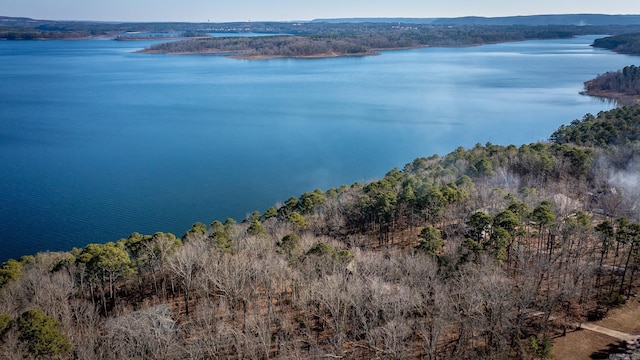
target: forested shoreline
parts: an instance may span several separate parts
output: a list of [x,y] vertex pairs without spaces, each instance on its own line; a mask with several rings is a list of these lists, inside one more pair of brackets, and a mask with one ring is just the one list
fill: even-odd
[[620,108],[575,120],[551,134],[549,141],[518,146],[478,145],[470,149],[459,148],[447,155],[418,158],[401,169],[392,169],[380,180],[303,193],[238,222],[232,219],[195,224],[181,238],[169,233],[138,234],[106,244],[91,244],[81,249],[36,254],[5,262],[0,268],[0,357],[101,359],[136,358],[303,358],[334,357],[354,359],[384,358],[467,359],[531,359],[548,358],[551,341],[583,320],[598,318],[637,293],[640,264],[640,196],[639,190],[640,106]]
[[633,65],[629,65],[620,70],[609,72],[600,75],[595,78],[584,83],[585,91],[584,89],[583,94],[614,100],[620,105],[631,105],[640,103],[640,67]]
[[[620,70],[607,72],[599,75],[595,78],[584,83],[584,94],[614,101],[619,105],[632,105],[640,103],[640,67],[633,65],[629,65]],[[621,54],[640,55],[640,33],[632,33],[613,36],[611,36],[595,40],[592,46],[607,49]]]
[[607,49],[615,52],[623,54],[636,55],[640,55],[640,33],[635,33],[631,32],[629,33],[621,34],[613,36],[605,37],[604,38],[595,40],[593,44],[594,47]]

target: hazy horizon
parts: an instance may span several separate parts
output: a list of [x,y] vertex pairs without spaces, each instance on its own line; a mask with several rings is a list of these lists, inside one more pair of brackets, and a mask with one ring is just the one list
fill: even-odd
[[0,0],[1,15],[6,16],[53,20],[103,21],[126,22],[208,22],[257,21],[301,21],[325,18],[380,18],[384,17],[399,18],[442,18],[472,16],[494,17],[561,14],[600,14],[619,15],[640,14],[640,3],[635,0],[618,0],[606,2],[596,1],[580,1],[574,0],[561,3],[549,0],[542,0],[532,3],[495,0],[488,0],[481,3],[471,0],[454,0],[444,3],[433,1],[402,0],[391,3],[381,0],[341,2],[334,0],[311,4],[288,0],[261,1],[253,0],[238,0],[226,3],[215,3],[204,0],[185,0],[180,3],[170,2],[159,3],[148,0],[138,0],[134,2],[122,0],[97,3],[75,0],[60,0],[53,2],[46,0]]

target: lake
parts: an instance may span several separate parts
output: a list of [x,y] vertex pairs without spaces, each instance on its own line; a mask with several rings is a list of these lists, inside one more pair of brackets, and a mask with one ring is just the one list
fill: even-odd
[[254,210],[263,211],[295,194],[379,178],[394,167],[401,167],[418,157],[449,153],[459,146],[470,147],[477,143],[522,144],[546,139],[560,124],[613,107],[610,103],[579,95],[583,82],[601,73],[640,63],[639,59],[589,47],[596,35],[566,40],[529,41],[460,48],[431,48],[384,52],[379,56],[306,60],[278,59],[259,61],[236,60],[214,55],[153,55],[133,53],[153,42],[122,42],[105,40],[0,42],[0,261],[42,251],[67,250],[94,242],[115,241],[135,231],[148,234],[163,230],[181,236],[196,221],[207,223],[232,217],[239,221]]

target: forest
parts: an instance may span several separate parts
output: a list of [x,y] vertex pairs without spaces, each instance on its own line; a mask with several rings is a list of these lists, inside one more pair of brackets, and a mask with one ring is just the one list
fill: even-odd
[[595,40],[592,46],[599,48],[603,48],[619,53],[623,54],[636,55],[640,55],[640,33],[626,33],[607,37]]
[[[640,103],[640,67],[633,65],[624,67],[622,70],[607,72],[600,75],[595,78],[584,83],[584,89],[583,94],[594,96],[614,101],[619,105],[631,105]],[[640,55],[640,33],[630,33],[596,39],[591,46],[598,48],[604,48],[619,53],[633,55]]]
[[487,144],[417,159],[375,181],[306,192],[241,219],[212,220],[211,224],[196,223],[180,237],[169,233],[139,234],[104,244],[93,244],[63,252],[45,252],[10,260],[0,265],[0,358],[117,359],[270,359],[336,358],[347,359],[543,359],[550,358],[552,339],[575,329],[577,322],[600,318],[638,293],[640,261],[640,137],[640,106],[631,106],[583,116],[556,130],[547,141],[516,146]]
[[623,105],[631,105],[640,101],[640,67],[633,65],[629,65],[620,70],[613,72],[609,72],[602,74],[591,80],[584,83],[585,89],[583,93],[589,95],[612,99]]

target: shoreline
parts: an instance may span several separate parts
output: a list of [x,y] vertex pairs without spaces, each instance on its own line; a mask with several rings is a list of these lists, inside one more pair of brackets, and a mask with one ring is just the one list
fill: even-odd
[[[149,54],[181,55],[219,55],[234,59],[245,60],[257,60],[280,59],[319,59],[345,57],[354,57],[375,56],[380,55],[377,50],[364,52],[365,53],[348,54],[334,53],[336,52],[322,54],[304,55],[297,56],[283,55],[242,54],[244,51],[234,51],[218,50],[214,49],[202,51],[196,51],[174,52],[157,50],[144,49],[136,51],[134,53]],[[393,50],[391,49],[383,49],[386,50]]]
[[322,59],[344,57],[355,57],[376,56],[381,54],[375,52],[365,52],[367,53],[349,54],[342,54],[336,53],[324,54],[304,55],[298,56],[276,55],[229,55],[228,57],[233,59],[246,60],[258,60],[281,59]]
[[613,102],[619,107],[636,105],[640,104],[640,95],[631,95],[623,93],[611,91],[601,90],[585,90],[580,92],[580,94],[597,98]]
[[379,52],[389,51],[412,50],[432,47],[451,48],[459,48],[472,47],[495,44],[512,42],[527,41],[525,40],[509,40],[507,41],[499,41],[477,42],[467,44],[451,45],[420,45],[405,47],[374,48],[362,53],[338,53],[334,52],[327,54],[300,55],[298,56],[284,55],[242,54],[245,50],[232,51],[224,50],[211,49],[200,51],[190,51],[176,52],[159,50],[155,50],[147,48],[135,51],[135,53],[148,54],[185,55],[210,55],[212,54],[226,56],[233,59],[244,60],[258,60],[281,59],[318,59],[348,57],[354,57],[377,56],[382,54]]
[[[192,51],[176,52],[147,49],[136,50],[135,53],[148,54],[183,55],[219,55],[234,59],[243,60],[258,60],[281,59],[323,59],[328,58],[351,57],[380,56],[383,51],[394,51],[420,49],[437,46],[425,45],[419,45],[421,46],[409,47],[377,48],[361,53],[339,53],[335,52],[309,55],[300,55],[296,56],[286,55],[274,55],[252,54],[243,54],[244,50],[236,51],[218,50],[214,49],[199,51]],[[484,44],[471,44],[458,47],[475,46],[479,46]]]

